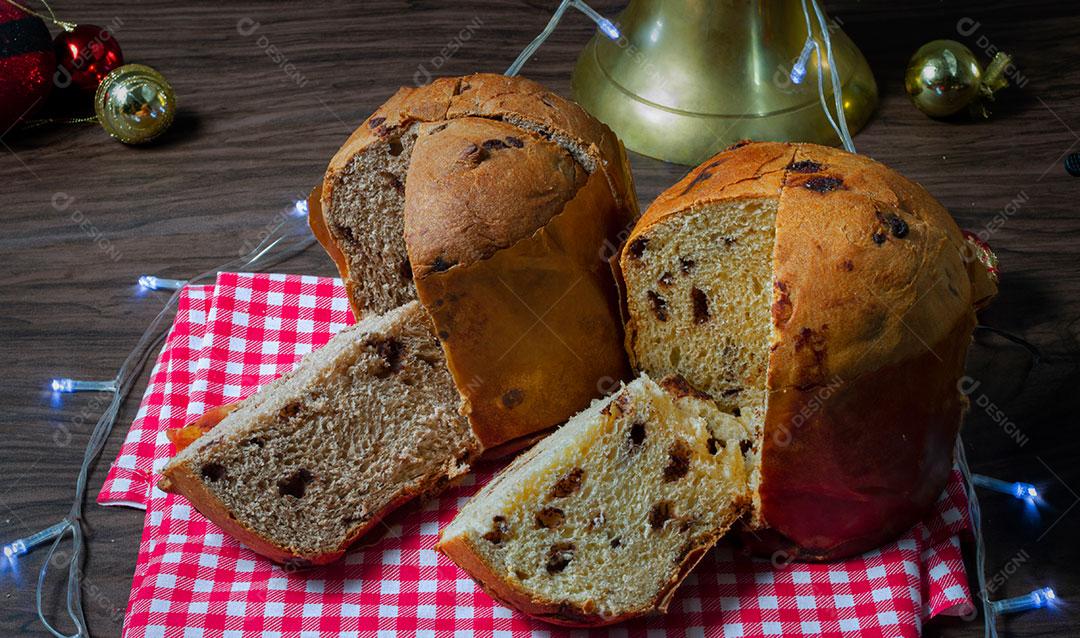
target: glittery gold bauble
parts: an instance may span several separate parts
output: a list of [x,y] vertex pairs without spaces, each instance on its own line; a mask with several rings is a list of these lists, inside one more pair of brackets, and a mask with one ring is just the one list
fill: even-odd
[[172,88],[162,75],[150,67],[138,64],[128,64],[117,68],[109,73],[100,84],[95,95],[95,111],[100,124],[110,135],[126,144],[139,144],[151,141],[168,129],[176,113],[176,100]]
[[946,117],[968,107],[979,94],[982,80],[982,70],[971,50],[961,43],[950,40],[935,40],[919,48],[909,62],[905,76],[905,89],[918,109],[933,117]]

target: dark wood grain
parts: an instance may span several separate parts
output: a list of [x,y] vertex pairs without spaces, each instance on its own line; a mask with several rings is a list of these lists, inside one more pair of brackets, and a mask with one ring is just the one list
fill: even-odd
[[[125,148],[91,125],[7,134],[0,149],[0,464],[0,539],[14,538],[56,521],[67,511],[76,469],[93,420],[92,397],[74,394],[55,402],[45,383],[55,374],[91,379],[111,376],[166,297],[135,292],[135,279],[141,272],[186,277],[233,257],[242,242],[255,240],[273,215],[318,180],[327,161],[355,125],[399,85],[411,83],[422,66],[437,75],[502,70],[545,22],[554,2],[281,2],[190,6],[161,0],[133,3],[73,1],[56,5],[62,17],[84,23],[123,23],[116,32],[128,60],[151,64],[171,79],[182,108],[173,132],[152,148]],[[1004,271],[1000,297],[982,321],[1023,336],[1043,352],[1039,364],[1003,339],[981,335],[968,367],[980,384],[964,434],[974,470],[1012,480],[1030,480],[1044,490],[1047,502],[1039,517],[1026,516],[1019,501],[992,494],[982,496],[990,573],[1022,559],[992,594],[996,599],[1050,584],[1066,599],[1080,594],[1079,545],[1080,444],[1075,433],[1080,399],[1080,181],[1065,174],[1061,157],[1080,148],[1080,22],[1074,2],[891,2],[851,1],[829,3],[869,59],[882,91],[881,109],[856,140],[858,148],[921,182],[953,212],[963,227],[981,228],[1020,201],[991,239]],[[979,36],[1015,55],[1028,84],[1002,94],[988,123],[932,122],[910,106],[901,88],[906,59],[921,43],[940,37],[957,37],[956,22],[966,15],[982,23],[977,34],[963,39],[975,47]],[[141,512],[87,504],[89,547],[87,613],[95,636],[119,636],[142,525]],[[33,614],[32,587],[42,556],[33,553],[0,572],[0,635],[46,635]],[[526,68],[526,74],[567,95],[572,62],[592,31],[582,16],[572,15]],[[1012,618],[1003,625],[1008,636],[1074,635],[1077,604]],[[645,204],[686,169],[634,156],[638,190]],[[139,385],[90,480],[94,496],[136,410]],[[316,247],[278,270],[331,275],[332,265]],[[929,634],[981,636],[981,622],[933,622]],[[257,42],[260,35],[281,52],[304,82],[290,78]],[[435,62],[441,49],[468,25],[475,25],[465,44],[441,65]],[[69,218],[76,207],[108,242],[105,250]],[[258,33],[245,37],[236,28],[242,17],[259,22]],[[66,196],[75,199],[70,208],[58,211],[53,201]],[[618,8],[613,3],[596,3],[610,14]]]

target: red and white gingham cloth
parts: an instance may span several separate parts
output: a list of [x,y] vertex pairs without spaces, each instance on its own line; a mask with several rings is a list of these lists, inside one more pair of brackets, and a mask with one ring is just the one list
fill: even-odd
[[892,638],[919,635],[923,622],[939,614],[960,615],[972,610],[958,537],[968,529],[963,481],[955,471],[932,516],[898,541],[854,559],[825,565],[792,564],[780,567],[736,553],[723,544],[704,558],[679,591],[667,615],[590,631],[571,631],[535,621],[493,602],[467,575],[433,550],[439,529],[452,519],[460,505],[499,468],[486,466],[437,498],[403,507],[340,562],[311,570],[287,571],[251,552],[205,519],[183,498],[156,490],[148,469],[159,465],[172,453],[161,430],[190,421],[208,408],[243,397],[287,370],[305,353],[321,345],[352,320],[341,284],[336,280],[310,277],[221,273],[214,287],[189,288],[175,326],[155,369],[142,406],[98,501],[105,503],[146,504],[147,514],[123,634],[127,638],[195,638],[367,636],[543,637],[593,634],[607,636],[878,636]]
[[191,387],[201,351],[213,286],[187,286],[181,292],[174,321],[150,377],[142,402],[117,458],[113,463],[98,496],[98,502],[103,505],[123,505],[146,509],[155,470],[155,460],[159,465],[172,455],[173,449],[164,432],[168,428],[185,423]]

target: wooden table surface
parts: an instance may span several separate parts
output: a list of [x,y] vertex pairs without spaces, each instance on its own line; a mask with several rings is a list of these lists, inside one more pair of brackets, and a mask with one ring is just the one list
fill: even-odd
[[[554,2],[433,2],[429,0],[313,3],[271,2],[191,7],[163,0],[134,3],[81,1],[53,3],[61,18],[100,25],[114,24],[127,61],[151,64],[173,82],[181,107],[176,125],[160,143],[148,148],[126,148],[92,125],[8,133],[0,150],[0,264],[0,540],[6,542],[59,520],[68,509],[75,476],[96,413],[90,395],[53,396],[46,386],[51,377],[110,378],[167,297],[161,293],[139,294],[134,282],[142,272],[185,278],[232,258],[244,242],[256,242],[272,217],[319,180],[328,159],[357,124],[401,84],[410,84],[424,68],[436,75],[502,70],[545,23]],[[1062,156],[1080,149],[1080,21],[1074,2],[892,2],[829,2],[871,63],[882,93],[880,110],[856,140],[857,148],[924,184],[968,229],[990,228],[1003,273],[1000,296],[981,321],[1023,337],[1042,351],[1037,365],[1024,350],[998,337],[980,336],[969,360],[969,374],[980,383],[963,433],[972,467],[979,473],[1037,484],[1047,500],[1034,516],[1016,499],[988,492],[982,498],[993,597],[1015,596],[1048,584],[1066,601],[1079,594],[1080,446],[1075,431],[1080,398],[1080,179],[1067,176]],[[975,124],[930,121],[910,105],[901,86],[906,59],[920,44],[942,36],[962,39],[980,53],[989,44],[1014,53],[1027,84],[1002,93],[992,120]],[[86,608],[94,636],[119,636],[143,520],[140,511],[99,507],[92,502],[136,409],[145,378],[128,401],[90,481],[86,523],[90,532]],[[46,635],[33,613],[33,584],[43,556],[33,552],[0,573],[0,635]],[[572,15],[526,68],[525,73],[568,95],[570,69],[592,30],[582,15]],[[1078,604],[1068,604],[1008,619],[1001,628],[1010,636],[1076,635]],[[687,169],[634,156],[640,201],[645,204]],[[332,265],[316,245],[277,270],[332,276]],[[928,634],[980,636],[981,622],[932,622]],[[465,28],[470,35],[448,60],[438,56]],[[976,33],[958,34],[959,18],[979,22]],[[245,18],[258,23],[256,33],[244,35],[237,26]],[[60,612],[55,586],[49,589],[50,609]],[[610,16],[619,8],[616,3],[596,3]],[[284,59],[276,62],[266,50],[271,44]],[[76,209],[91,227],[72,222]]]

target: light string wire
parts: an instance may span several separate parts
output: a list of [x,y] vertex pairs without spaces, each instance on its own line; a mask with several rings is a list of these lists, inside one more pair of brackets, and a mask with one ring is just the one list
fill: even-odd
[[979,324],[974,327],[976,331],[983,331],[995,334],[1021,347],[1027,351],[1033,360],[1033,365],[1037,365],[1041,362],[1042,354],[1039,348],[1030,342],[1018,335],[1000,328],[983,324]]
[[[988,638],[998,638],[997,625],[1000,614],[997,606],[990,599],[990,593],[987,588],[986,571],[986,544],[983,536],[980,505],[978,500],[976,475],[971,472],[966,456],[966,451],[960,436],[958,434],[955,456],[964,479],[964,485],[968,500],[968,512],[975,541],[975,568],[979,591],[978,597],[983,606],[984,636]],[[1032,358],[1034,367],[1040,364],[1042,354],[1038,347],[1019,336],[1007,331],[978,323],[976,330],[984,330],[1001,336],[1011,342],[1024,348]],[[1022,495],[1012,491],[1012,495],[1018,497]]]
[[562,0],[550,19],[540,34],[523,49],[514,61],[508,68],[504,74],[508,76],[514,76],[518,75],[524,65],[555,30],[566,11],[572,3],[572,0]]
[[[115,390],[108,406],[96,423],[89,439],[77,479],[73,504],[64,521],[67,525],[56,538],[46,555],[38,577],[35,600],[37,615],[44,626],[55,638],[90,638],[82,603],[83,566],[85,547],[85,535],[82,527],[84,502],[89,472],[100,455],[115,423],[118,413],[157,344],[164,339],[169,320],[179,301],[181,290],[176,290],[140,338],[135,347],[124,360],[114,380]],[[225,271],[257,271],[290,258],[306,250],[316,239],[307,231],[306,218],[287,215],[270,230],[258,245],[246,254],[200,274],[188,281],[189,285],[208,280]],[[61,543],[69,533],[72,539],[72,550],[69,557],[66,593],[66,611],[77,632],[73,634],[64,634],[47,620],[44,612],[43,590],[51,567],[60,568],[63,564],[63,557],[53,566],[53,559]],[[289,225],[299,225],[298,220],[306,220],[299,235]]]
[[982,531],[981,511],[972,476],[966,457],[966,452],[961,438],[958,434],[955,455],[964,480],[964,485],[968,501],[968,511],[976,546],[975,566],[976,576],[980,590],[979,597],[982,601],[984,626],[984,635],[988,638],[997,638],[996,622],[997,618],[996,611],[989,601],[989,595],[986,582],[986,549]]
[[[852,153],[856,152],[847,124],[839,75],[835,62],[827,19],[815,0],[801,0],[805,23],[807,30],[807,46],[812,47],[816,54],[818,66],[817,81],[819,99],[828,121],[838,136],[845,150]],[[834,120],[825,92],[823,77],[827,66],[829,72],[837,114]],[[822,54],[821,46],[813,36],[813,28],[808,5],[813,7],[821,39],[825,46],[825,55]]]
[[620,37],[618,28],[582,0],[562,0],[541,33],[528,44],[503,74],[510,77],[518,75],[524,65],[550,36],[556,28],[568,9],[572,7],[580,11],[596,24],[600,31],[609,38],[614,40]]
[[22,130],[31,130],[42,126],[54,124],[74,125],[75,124],[100,123],[100,120],[95,116],[79,116],[81,117],[59,118],[44,118],[31,120],[23,122],[18,126]]

